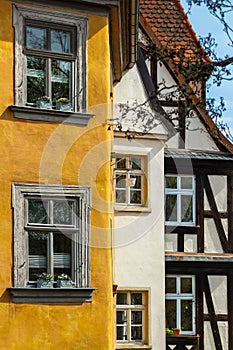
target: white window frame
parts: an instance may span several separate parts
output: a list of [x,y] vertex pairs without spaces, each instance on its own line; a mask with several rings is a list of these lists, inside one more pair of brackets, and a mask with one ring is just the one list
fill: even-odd
[[[167,188],[166,185],[166,181],[165,182],[165,223],[166,225],[177,226],[195,226],[196,220],[196,179],[194,175],[184,175],[166,174],[165,177],[165,181],[167,176],[170,177],[175,177],[177,180],[177,188]],[[193,221],[189,222],[182,221],[181,212],[181,199],[182,195],[188,195],[192,197],[192,211]],[[177,221],[166,221],[166,207],[167,195],[176,195],[177,197]],[[192,189],[182,189],[181,186],[181,178],[189,178],[187,177],[192,178]]]
[[[141,345],[146,343],[146,337],[147,339],[146,330],[146,325],[148,322],[147,318],[148,316],[148,293],[147,291],[137,290],[119,290],[118,293],[123,293],[127,295],[127,304],[116,304],[116,312],[119,311],[126,311],[127,317],[125,324],[125,326],[127,333],[127,340],[120,340],[116,339],[117,345],[118,344],[126,344],[124,343],[130,344],[128,343],[135,344],[139,344]],[[131,337],[131,327],[133,326],[131,322],[131,311],[142,311],[142,324],[140,325],[142,328],[142,339],[140,340],[132,340]],[[132,293],[138,293],[142,294],[142,305],[131,305],[131,301],[130,303]],[[122,327],[122,324],[118,324],[116,323],[116,337],[117,339],[117,327]],[[116,317],[116,322],[117,322],[117,315]]]
[[72,84],[73,88],[72,95],[74,112],[82,111],[86,111],[87,103],[87,90],[86,77],[87,71],[86,67],[87,53],[87,18],[83,16],[77,15],[72,13],[56,11],[31,6],[29,7],[16,4],[18,5],[13,5],[13,25],[15,29],[15,106],[26,106],[26,81],[27,77],[26,70],[26,56],[24,53],[24,49],[25,21],[27,20],[34,21],[32,20],[63,25],[68,25],[76,28],[77,36],[76,40],[77,56],[73,64],[74,71]]
[[[176,293],[166,293],[165,295],[165,299],[168,300],[176,300],[176,306],[177,310],[176,317],[176,327],[174,328],[178,328],[180,329],[180,333],[186,335],[195,335],[196,333],[196,307],[195,286],[195,282],[196,280],[194,275],[166,275],[166,277],[171,278],[176,278],[176,286],[177,288]],[[192,302],[192,331],[186,331],[182,330],[181,323],[181,301],[183,300],[191,300]],[[192,280],[192,293],[181,293],[181,278],[191,278]]]
[[[143,155],[137,154],[120,154],[116,153],[114,161],[114,176],[115,198],[115,208],[130,207],[141,207],[145,206],[146,198],[146,181],[147,157]],[[141,203],[130,203],[131,182],[131,178],[135,177],[140,175],[141,179],[141,190],[140,188],[141,196]],[[126,176],[126,202],[116,202],[116,190],[123,190],[123,188],[117,188],[117,179],[122,175]],[[141,170],[137,169],[132,169],[130,162],[130,158],[141,158]],[[126,168],[121,169],[117,168],[117,160],[118,158],[122,159],[126,159]]]
[[[29,266],[28,241],[28,233],[30,229],[36,228],[36,225],[28,224],[27,215],[27,198],[36,198],[42,200],[46,198],[69,200],[76,202],[77,208],[76,218],[73,225],[54,225],[56,230],[63,233],[72,231],[75,237],[72,241],[73,275],[73,281],[78,289],[80,287],[89,288],[90,261],[89,246],[90,196],[90,187],[49,185],[19,184],[16,183],[12,185],[12,204],[14,211],[14,287],[19,288],[29,287],[30,283],[28,276]],[[50,229],[49,225],[43,225],[42,229]]]

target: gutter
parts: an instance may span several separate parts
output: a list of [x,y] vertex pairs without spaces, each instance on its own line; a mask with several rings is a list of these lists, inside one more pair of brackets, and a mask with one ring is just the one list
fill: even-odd
[[131,0],[131,8],[130,25],[130,29],[129,27],[130,33],[130,54],[128,68],[132,68],[135,63],[136,63],[138,54],[137,49],[137,40],[138,28],[139,4],[139,0]]

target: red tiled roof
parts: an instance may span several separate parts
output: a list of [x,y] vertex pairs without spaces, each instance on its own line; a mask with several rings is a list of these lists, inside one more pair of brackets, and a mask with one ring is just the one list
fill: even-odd
[[181,48],[185,50],[185,55],[193,60],[197,61],[197,52],[199,52],[198,58],[201,52],[202,59],[208,60],[208,58],[205,54],[193,29],[180,3],[180,0],[140,0],[140,21],[145,30],[148,26],[152,35],[152,33],[156,36],[156,40],[164,47],[174,48],[177,53]]
[[[181,48],[185,50],[185,57],[194,64],[200,62],[200,55],[197,55],[197,52],[202,53],[202,61],[210,61],[209,57],[205,55],[204,51],[189,21],[179,0],[140,0],[140,24],[154,45],[164,48],[169,44],[170,48],[174,47],[176,54],[174,57],[169,57],[166,61],[169,67],[174,73],[180,84],[187,84],[185,77],[185,70],[180,70],[175,64],[179,60],[177,54]],[[200,105],[197,96],[192,92],[191,98],[199,113],[200,119],[204,124],[212,137],[220,149],[233,153],[233,144],[222,134],[208,114]]]

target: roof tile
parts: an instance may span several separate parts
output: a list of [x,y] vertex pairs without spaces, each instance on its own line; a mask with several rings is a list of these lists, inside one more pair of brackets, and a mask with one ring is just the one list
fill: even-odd
[[169,42],[169,46],[173,43],[176,51],[179,51],[180,48],[185,48],[189,57],[193,60],[197,60],[197,50],[199,50],[205,58],[206,58],[203,50],[195,33],[192,28],[190,23],[179,0],[140,0],[140,14],[146,21],[154,33],[156,33],[158,40],[165,45]]

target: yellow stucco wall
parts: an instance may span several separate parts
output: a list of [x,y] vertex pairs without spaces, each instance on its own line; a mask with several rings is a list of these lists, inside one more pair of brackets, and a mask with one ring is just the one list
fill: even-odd
[[[1,72],[0,87],[1,94],[0,103],[0,187],[1,191],[0,210],[0,239],[1,245],[0,264],[1,268],[0,281],[0,349],[9,350],[67,349],[72,350],[112,350],[113,323],[112,271],[111,252],[109,248],[110,240],[110,202],[111,194],[109,161],[111,149],[111,133],[102,125],[107,116],[110,91],[110,59],[107,17],[87,14],[89,19],[88,62],[88,94],[89,106],[96,114],[86,127],[14,119],[9,107],[14,104],[14,65],[14,36],[12,24],[12,4],[7,0],[1,0],[0,13],[1,22],[0,31],[0,68]],[[13,182],[28,183],[39,183],[87,185],[92,187],[91,234],[91,287],[97,288],[93,296],[93,300],[91,304],[73,305],[13,304],[7,289],[13,285],[12,274],[13,262],[13,226],[11,202],[11,187]]]

